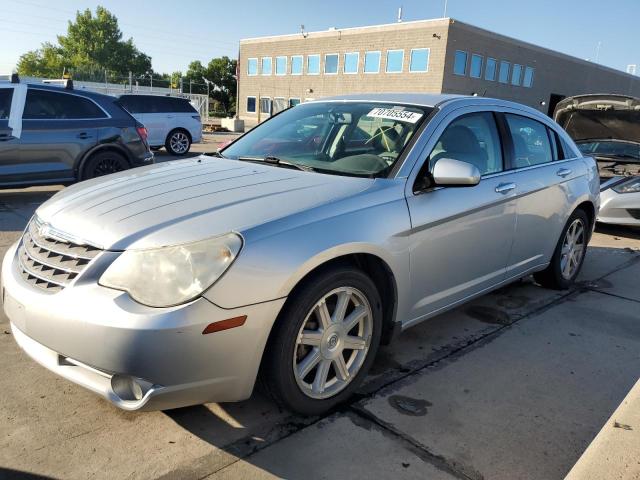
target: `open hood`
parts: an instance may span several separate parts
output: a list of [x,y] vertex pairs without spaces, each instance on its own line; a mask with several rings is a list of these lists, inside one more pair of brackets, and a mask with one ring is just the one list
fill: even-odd
[[621,95],[594,94],[569,97],[558,103],[554,112],[554,118],[576,142],[588,140],[616,140],[636,143],[640,144],[640,99]]

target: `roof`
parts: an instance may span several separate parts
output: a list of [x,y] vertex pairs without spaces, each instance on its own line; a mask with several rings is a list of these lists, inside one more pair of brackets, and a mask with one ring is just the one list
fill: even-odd
[[57,92],[63,92],[77,95],[99,100],[112,100],[116,97],[88,90],[82,88],[78,88],[68,89],[63,86],[47,84],[43,83],[25,83],[30,88],[36,88],[41,90],[45,90]]
[[320,98],[313,101],[305,102],[306,103],[325,101],[364,101],[387,102],[407,104],[432,107],[452,99],[461,98],[475,98],[461,95],[445,94],[409,93],[365,93],[361,94],[352,94],[328,97]]

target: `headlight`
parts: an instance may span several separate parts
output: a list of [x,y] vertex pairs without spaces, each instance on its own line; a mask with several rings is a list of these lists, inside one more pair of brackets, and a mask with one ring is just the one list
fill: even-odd
[[636,193],[640,192],[640,176],[636,177],[632,177],[631,179],[623,181],[612,187],[614,191],[621,194],[626,193]]
[[223,274],[232,263],[241,249],[242,241],[238,234],[230,233],[223,236],[187,244],[144,250],[126,250],[110,265],[98,281],[100,285],[128,292],[133,299],[145,305],[156,307],[168,307],[188,302],[196,297],[209,287]]

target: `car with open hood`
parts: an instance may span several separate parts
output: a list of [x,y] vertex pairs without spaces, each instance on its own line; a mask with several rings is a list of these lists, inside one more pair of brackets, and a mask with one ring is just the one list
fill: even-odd
[[363,94],[306,102],[275,115],[212,156],[176,160],[83,182],[62,191],[38,208],[19,241],[8,249],[2,267],[2,295],[15,340],[31,357],[50,370],[97,393],[124,410],[164,409],[214,401],[238,401],[250,397],[257,378],[280,404],[301,414],[319,414],[346,400],[362,383],[381,343],[388,342],[404,330],[478,296],[532,273],[543,286],[562,289],[573,283],[583,263],[599,205],[597,168],[594,159],[584,156],[558,124],[536,110],[514,103],[488,98],[417,94]]
[[555,109],[554,118],[570,135],[583,153],[594,157],[597,161],[601,183],[601,207],[597,221],[610,224],[629,225],[640,226],[640,99],[622,95],[602,95],[584,95],[567,98],[560,102]]

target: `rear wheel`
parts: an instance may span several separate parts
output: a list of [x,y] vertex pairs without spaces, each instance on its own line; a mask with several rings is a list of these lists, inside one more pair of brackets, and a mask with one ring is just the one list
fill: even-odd
[[290,410],[306,415],[317,415],[323,413],[347,399],[361,383],[372,363],[379,344],[382,324],[382,313],[380,296],[372,280],[356,268],[342,267],[323,272],[307,283],[290,298],[278,321],[266,352],[263,367],[264,385],[276,400]]
[[165,147],[168,152],[174,155],[179,155],[177,156],[185,155],[190,149],[191,143],[191,139],[189,135],[185,130],[178,129],[170,132],[166,140]]
[[104,152],[99,152],[88,158],[82,169],[81,179],[84,180],[122,171],[131,167],[124,156],[114,151],[102,151]]
[[556,289],[567,289],[573,284],[580,271],[585,258],[589,234],[589,221],[586,214],[583,210],[579,209],[572,214],[564,228],[557,245],[551,261],[548,267],[544,270],[534,274],[535,280],[544,287]]

